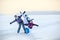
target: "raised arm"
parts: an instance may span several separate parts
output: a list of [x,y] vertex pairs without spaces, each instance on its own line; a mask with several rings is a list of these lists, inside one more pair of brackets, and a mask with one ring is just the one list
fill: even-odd
[[[22,15],[23,15],[27,12],[25,11],[19,16],[22,17]],[[21,13],[21,12],[20,11],[20,13]]]
[[27,17],[27,21],[29,22],[33,20],[35,19],[29,19],[31,18]]
[[35,19],[31,19],[30,21],[34,20]]

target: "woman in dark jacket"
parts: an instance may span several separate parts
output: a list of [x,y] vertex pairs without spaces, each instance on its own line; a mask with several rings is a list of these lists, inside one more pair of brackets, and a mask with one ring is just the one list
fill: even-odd
[[22,16],[25,12],[25,10],[22,15],[18,16],[17,15],[13,16],[15,17],[15,20],[9,23],[11,24],[15,22],[18,22],[19,26],[17,33],[19,33],[19,32],[21,28],[21,24],[24,30],[25,33],[25,29],[23,21],[21,18]]

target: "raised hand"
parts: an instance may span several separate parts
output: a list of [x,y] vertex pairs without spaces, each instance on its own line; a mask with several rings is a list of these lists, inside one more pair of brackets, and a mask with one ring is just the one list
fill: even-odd
[[25,14],[27,12],[25,11],[22,13]]
[[11,21],[10,24],[12,24]]

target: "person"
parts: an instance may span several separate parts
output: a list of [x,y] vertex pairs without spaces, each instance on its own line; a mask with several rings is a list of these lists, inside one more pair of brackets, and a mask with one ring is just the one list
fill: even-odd
[[38,25],[33,23],[33,20],[35,19],[31,19],[26,15],[25,14],[26,19],[28,22],[28,24],[23,24],[29,27],[31,30],[33,26],[40,26]]
[[15,22],[18,22],[19,26],[17,33],[19,33],[19,32],[21,28],[21,24],[24,30],[25,33],[25,29],[23,21],[21,18],[25,13],[25,12],[24,10],[23,14],[22,14],[19,16],[15,15],[14,18],[15,16],[15,20],[9,23],[11,24]]

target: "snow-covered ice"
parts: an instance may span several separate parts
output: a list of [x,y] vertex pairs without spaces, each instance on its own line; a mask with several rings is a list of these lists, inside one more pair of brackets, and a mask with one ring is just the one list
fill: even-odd
[[29,17],[34,19],[34,23],[38,24],[40,26],[38,27],[34,26],[33,29],[31,29],[29,34],[25,34],[22,28],[19,34],[17,33],[18,25],[16,22],[10,25],[9,23],[14,20],[14,19],[13,15],[6,15],[2,14],[4,15],[0,15],[0,40],[60,40],[60,15],[29,15]]

